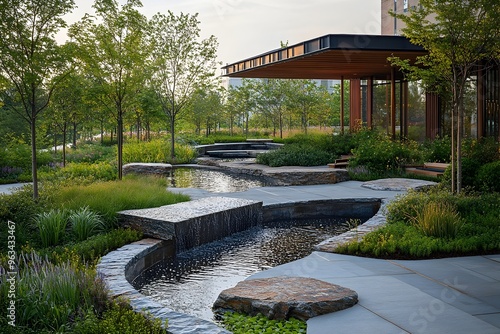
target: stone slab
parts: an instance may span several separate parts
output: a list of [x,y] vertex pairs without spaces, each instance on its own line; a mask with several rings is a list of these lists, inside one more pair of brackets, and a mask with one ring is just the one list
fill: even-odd
[[351,307],[357,303],[359,297],[355,291],[333,284],[312,278],[279,276],[281,277],[248,280],[238,283],[234,288],[226,289],[220,294],[213,307],[214,311],[218,313],[223,313],[227,311],[233,311],[250,315],[262,314],[270,319],[284,320],[292,317],[302,320],[306,320],[313,317],[338,311]]
[[188,249],[223,238],[232,234],[243,231],[260,224],[262,220],[262,202],[252,200],[223,197],[209,197],[186,202],[154,208],[122,211],[118,213],[119,221],[122,226],[140,230],[147,236],[164,240],[174,240],[176,244],[175,249],[179,251]]
[[172,165],[165,163],[131,163],[125,164],[122,168],[123,174],[125,175],[134,173],[137,174],[162,175],[168,175],[172,169]]
[[418,189],[423,189],[437,185],[436,182],[422,180],[401,178],[390,178],[386,179],[382,179],[366,182],[362,184],[362,187],[374,190],[391,191],[407,191],[411,189],[420,190]]

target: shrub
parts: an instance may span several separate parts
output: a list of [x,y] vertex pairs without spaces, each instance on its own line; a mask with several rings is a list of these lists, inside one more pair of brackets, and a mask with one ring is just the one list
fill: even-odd
[[74,183],[88,184],[98,181],[102,181],[117,180],[117,164],[114,162],[101,162],[91,163],[83,162],[81,163],[68,163],[65,168],[60,168],[40,171],[40,180],[48,182],[65,182],[70,181]]
[[453,206],[448,203],[438,202],[429,202],[419,211],[415,217],[411,217],[417,227],[424,235],[439,238],[454,238],[457,234],[462,225],[461,218]]
[[87,207],[83,207],[71,213],[68,218],[73,233],[78,241],[82,241],[95,234],[103,229],[103,223],[99,215],[93,212]]
[[[52,264],[46,259],[41,258],[35,253],[21,254],[19,261],[19,270],[16,282],[16,326],[26,327],[35,332],[67,332],[74,318],[96,307],[96,302],[107,298],[104,282],[96,276],[95,271],[79,263],[72,263],[68,262],[57,265]],[[8,301],[7,295],[10,284],[7,280],[7,275],[0,275],[0,305],[6,310]],[[0,271],[5,270],[1,267]]]
[[139,141],[126,143],[123,147],[123,162],[126,163],[136,162],[153,163],[190,163],[197,157],[197,153],[195,149],[188,145],[179,144],[177,143],[175,147],[175,153],[176,159],[172,162],[170,151],[170,142],[164,139],[155,139],[148,142]]
[[354,157],[350,161],[350,167],[363,166],[373,173],[382,173],[402,171],[405,165],[413,164],[422,162],[422,155],[416,142],[410,141],[400,142],[402,141],[393,141],[390,137],[385,134],[366,130],[361,132],[358,139],[361,139],[357,148],[353,150]]
[[484,165],[480,167],[478,172],[477,179],[476,183],[479,188],[486,192],[492,191],[496,192],[500,192],[500,161],[495,161],[497,162],[492,162]]
[[424,153],[424,159],[423,157],[424,162],[432,162],[451,163],[451,138],[446,136],[442,138],[437,138],[433,140],[429,140],[425,142],[422,146]]
[[[125,305],[116,303],[115,302],[103,315],[101,320],[93,313],[89,313],[84,320],[76,324],[72,333],[79,334],[92,334],[96,333],[119,334],[167,334],[167,330],[163,328],[160,319],[154,319],[149,315],[142,313],[137,313]],[[168,323],[164,323],[166,328]]]
[[52,249],[47,249],[40,252],[45,254],[58,263],[68,261],[75,255],[80,258],[83,262],[95,262],[101,257],[114,250],[125,245],[142,239],[142,232],[128,229],[117,229],[105,233],[94,235],[83,241],[73,244],[68,244],[64,246],[59,246]]
[[40,239],[43,246],[46,247],[56,245],[58,245],[63,236],[66,229],[67,223],[67,213],[63,210],[50,210],[49,212],[45,212],[38,214],[35,218],[35,224],[39,232]]
[[334,158],[331,153],[319,150],[312,146],[304,144],[284,144],[286,145],[282,148],[258,155],[256,161],[259,163],[273,167],[286,166],[314,166],[325,165],[333,160]]
[[286,321],[270,320],[262,315],[253,316],[253,317],[231,312],[224,313],[223,319],[224,327],[235,334],[251,334],[270,333],[291,334],[306,333],[307,326],[305,322],[292,318]]
[[76,148],[71,148],[66,151],[66,161],[76,163],[83,163],[81,162],[90,163],[108,161],[114,158],[115,151],[113,147],[92,143],[78,145]]

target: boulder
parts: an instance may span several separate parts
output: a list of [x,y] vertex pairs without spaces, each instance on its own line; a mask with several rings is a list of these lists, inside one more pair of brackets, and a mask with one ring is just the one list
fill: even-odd
[[261,279],[253,279],[242,281],[234,287],[221,292],[213,307],[214,313],[221,314],[230,311],[247,314],[253,316],[260,313],[270,319],[283,320],[293,317],[304,321],[312,317],[334,312],[351,307],[358,302],[358,296],[356,292],[347,288],[316,279],[299,277],[286,277],[285,276]]
[[123,174],[126,175],[132,173],[138,174],[161,175],[168,175],[172,168],[172,164],[160,163],[131,163],[125,164],[122,168]]

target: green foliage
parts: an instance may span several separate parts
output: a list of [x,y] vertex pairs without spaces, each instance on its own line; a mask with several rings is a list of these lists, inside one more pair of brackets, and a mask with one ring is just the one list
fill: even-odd
[[128,229],[115,229],[108,232],[99,234],[92,236],[85,240],[77,243],[71,243],[61,246],[44,250],[41,252],[57,262],[64,262],[69,260],[76,256],[81,259],[82,262],[88,262],[92,263],[96,261],[101,257],[114,250],[132,242],[140,240],[143,236],[141,232]]
[[[69,330],[70,322],[81,313],[85,313],[89,310],[98,308],[102,301],[107,299],[105,283],[97,277],[95,271],[80,263],[68,262],[55,265],[35,253],[23,254],[19,258],[19,270],[16,280],[16,325],[21,328],[26,327],[35,332],[65,332]],[[7,280],[7,275],[0,275],[0,306],[5,310],[9,301],[7,295],[10,284]]]
[[[427,192],[411,192],[390,203],[387,208],[388,212],[388,225],[368,234],[359,242],[353,242],[337,249],[337,252],[350,254],[388,258],[402,258],[411,259],[435,257],[461,256],[494,253],[500,251],[500,231],[498,227],[498,218],[500,214],[500,196],[496,194],[470,195],[453,195],[449,192],[441,190],[434,190]],[[450,238],[447,232],[443,237],[427,236],[414,221],[420,216],[425,208],[429,208],[429,203],[438,203],[443,206],[456,208],[456,213],[448,211],[449,222],[455,238]],[[455,231],[456,223],[460,228]],[[455,218],[459,215],[461,219]]]
[[433,140],[427,140],[423,145],[424,155],[424,159],[423,157],[424,162],[430,162],[451,163],[451,138],[446,136],[442,138],[437,138]]
[[492,191],[496,192],[500,192],[500,161],[488,163],[480,167],[477,176],[477,184],[479,188],[486,192]]
[[438,202],[429,202],[419,211],[415,217],[412,217],[416,227],[425,235],[430,237],[445,238],[455,238],[462,225],[461,219],[453,206],[448,203]]
[[[83,321],[77,323],[74,328],[73,333],[78,334],[92,334],[96,333],[117,334],[167,334],[167,330],[163,328],[160,319],[154,319],[149,315],[141,313],[137,313],[125,305],[114,303],[103,315],[101,320],[93,313],[88,314]],[[168,323],[165,323],[166,328]]]
[[155,177],[137,177],[129,176],[120,181],[111,181],[95,183],[88,185],[71,185],[60,188],[54,195],[54,202],[56,207],[77,210],[82,207],[87,207],[101,216],[107,228],[115,226],[116,212],[124,210],[157,207],[188,200],[189,198],[185,195],[171,193],[166,190],[166,180]]
[[76,163],[68,163],[65,168],[45,169],[40,170],[40,179],[46,182],[66,182],[70,181],[76,183],[86,184],[98,181],[102,181],[117,180],[117,172],[116,163],[103,161],[103,162],[90,163],[86,162]]
[[272,167],[287,166],[314,166],[325,165],[333,160],[333,155],[324,151],[318,150],[313,146],[305,144],[300,145],[298,144],[292,144],[290,145],[286,145],[282,148],[258,155],[256,159],[257,163],[264,164]]
[[50,210],[49,212],[45,212],[38,214],[35,218],[35,224],[39,232],[41,243],[44,247],[58,245],[63,236],[66,229],[67,223],[67,213],[63,210]]
[[422,161],[422,156],[420,151],[416,142],[410,141],[400,142],[402,141],[395,141],[385,134],[373,131],[365,130],[360,136],[359,144],[357,148],[353,150],[354,157],[350,161],[350,167],[362,166],[374,173],[384,173],[389,172],[402,171],[405,165],[414,164]]
[[77,241],[82,241],[93,235],[97,233],[103,229],[103,223],[99,215],[92,211],[87,207],[83,207],[71,213],[68,218],[72,231],[75,236]]
[[66,161],[76,163],[92,163],[99,162],[108,161],[114,158],[115,151],[113,147],[107,146],[102,145],[94,143],[87,143],[79,145],[75,148],[68,149],[66,152]]
[[[7,145],[0,148],[0,179],[1,183],[6,183],[31,181],[31,147],[19,140],[12,139]],[[46,151],[39,151],[37,154],[37,166],[40,167],[49,165],[53,159],[50,152]]]
[[223,322],[226,329],[227,329],[235,334],[255,334],[270,333],[291,334],[306,333],[306,322],[291,318],[285,321],[270,320],[262,315],[253,316],[253,317],[236,313],[228,312],[223,315]]
[[175,148],[175,162],[171,158],[170,145],[168,141],[164,139],[155,139],[148,142],[137,141],[135,142],[130,142],[124,145],[123,150],[123,159],[124,163],[138,162],[151,163],[190,163],[197,157],[197,153],[195,149],[188,145],[177,144]]

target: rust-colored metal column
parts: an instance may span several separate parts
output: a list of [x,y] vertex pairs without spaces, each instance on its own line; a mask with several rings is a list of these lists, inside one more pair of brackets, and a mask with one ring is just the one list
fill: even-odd
[[370,77],[367,81],[367,96],[366,107],[367,105],[366,112],[366,118],[367,126],[370,130],[372,127],[372,123],[373,103],[373,77]]
[[439,98],[437,94],[431,93],[426,93],[426,137],[431,140],[434,140],[439,133]]
[[362,120],[361,115],[361,84],[359,79],[351,79],[350,82],[350,130],[353,131],[358,130],[359,124]]
[[391,118],[391,134],[393,139],[397,138],[396,137],[396,94],[395,75],[395,71],[394,67],[392,68],[391,69]]

